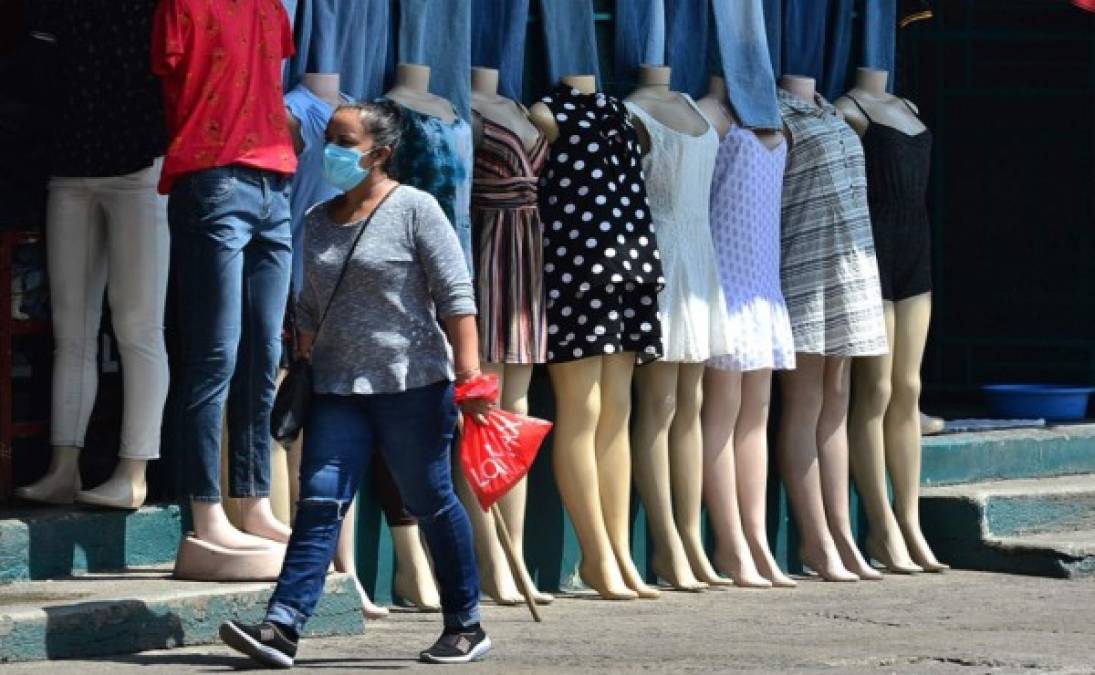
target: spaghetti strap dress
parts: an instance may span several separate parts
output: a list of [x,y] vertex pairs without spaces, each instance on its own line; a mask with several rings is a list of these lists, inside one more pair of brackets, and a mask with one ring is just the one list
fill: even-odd
[[[928,128],[917,134],[907,134],[893,127],[875,122],[855,98],[849,95],[850,99],[868,120],[868,126],[862,138],[865,155],[869,205],[883,300],[900,301],[931,291],[931,235],[926,200],[931,159],[932,135]],[[917,113],[902,99],[912,115]]]
[[471,203],[479,334],[482,358],[488,363],[529,364],[544,363],[547,353],[545,302],[543,279],[543,231],[537,202],[539,173],[547,157],[547,139],[541,134],[528,152],[522,141],[512,130],[474,112],[482,122],[482,137],[476,149]]
[[547,293],[548,363],[559,363],[618,353],[632,353],[639,365],[661,357],[664,352],[656,297],[665,284],[655,234],[650,217],[637,134],[622,103],[603,93],[586,94],[561,84],[540,101],[552,112],[560,135],[550,146],[550,155],[540,182],[541,215],[544,225],[544,282]]
[[781,223],[781,285],[791,320],[796,352],[838,357],[878,356],[889,352],[877,264],[871,230],[863,149],[858,136],[836,113],[836,109],[819,95],[812,104],[780,89],[779,94],[782,118],[791,138],[782,192]]
[[666,125],[634,103],[624,103],[647,129],[651,147],[642,160],[649,204],[666,284],[659,298],[665,362],[702,363],[713,357],[730,353],[732,346],[728,313],[717,267],[709,222],[709,207],[711,184],[719,142],[717,132],[687,94],[679,95],[707,125],[705,132],[695,135],[682,132]]
[[795,349],[790,320],[780,283],[780,224],[781,194],[787,151],[786,142],[770,150],[750,131],[735,125],[730,128],[720,143],[713,180],[710,214],[712,232],[722,287],[726,298],[733,344],[729,354],[713,358],[707,365],[718,369],[743,372],[766,369],[793,369],[795,365]]

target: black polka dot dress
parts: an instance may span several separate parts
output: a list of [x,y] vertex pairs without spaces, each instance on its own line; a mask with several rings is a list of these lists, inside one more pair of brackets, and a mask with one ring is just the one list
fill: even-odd
[[541,100],[551,111],[560,130],[540,181],[540,208],[544,231],[544,282],[547,295],[548,363],[559,363],[624,352],[634,353],[639,365],[661,357],[663,352],[657,294],[665,285],[647,199],[638,138],[625,107],[614,98],[601,93],[585,94],[562,84]]

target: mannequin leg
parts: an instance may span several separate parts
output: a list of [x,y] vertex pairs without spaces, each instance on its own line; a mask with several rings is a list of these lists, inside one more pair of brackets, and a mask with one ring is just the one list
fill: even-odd
[[850,390],[850,358],[828,357],[825,362],[824,375],[824,400],[816,429],[822,493],[829,529],[845,567],[854,574],[865,580],[880,580],[883,576],[869,565],[860,552],[852,535],[850,521],[847,419]]
[[772,585],[758,572],[744,534],[735,475],[735,430],[739,416],[742,373],[707,368],[704,378],[704,392],[702,409],[703,457],[703,496],[715,535],[716,545],[712,560],[719,571],[725,573],[738,585],[748,587],[764,587]]
[[828,581],[857,581],[858,577],[844,567],[828,527],[822,495],[817,442],[817,429],[824,398],[825,356],[798,352],[796,356],[797,369],[781,372],[782,412],[777,447],[781,474],[795,515],[802,544],[798,555],[806,565]]
[[33,483],[16,489],[15,495],[21,499],[54,504],[70,504],[81,487],[78,459],[97,390],[97,339],[107,275],[104,228],[96,194],[86,181],[78,179],[52,178],[50,182],[47,212],[47,263],[49,275],[54,341],[51,424],[51,462],[46,474]]
[[356,497],[344,516],[333,561],[334,568],[337,572],[350,574],[361,599],[363,613],[367,619],[378,619],[388,616],[389,612],[387,608],[374,604],[361,584],[357,571],[355,554],[356,532],[355,527],[357,503]]
[[655,362],[638,369],[634,374],[637,395],[636,414],[632,443],[634,479],[643,502],[654,545],[651,566],[655,574],[678,590],[701,591],[706,585],[697,579],[691,566],[674,517],[671,473],[670,468],[670,429],[677,406],[677,383],[680,364],[669,362]]
[[239,530],[230,522],[221,501],[192,500],[191,509],[194,531],[197,538],[223,548],[253,550],[268,550],[279,546],[273,540],[249,534]]
[[893,383],[893,397],[885,418],[886,461],[893,484],[895,514],[914,561],[926,571],[937,572],[948,568],[935,558],[922,533],[919,520],[919,497],[921,450],[919,420],[920,371],[924,347],[926,343],[931,312],[931,294],[924,294],[895,303],[895,328]]
[[[520,573],[529,579],[537,604],[549,604],[555,599],[549,594],[538,591],[529,574],[523,555],[524,544],[525,517],[527,498],[527,478],[517,483],[498,503],[499,507],[516,549],[521,555],[519,561]],[[530,365],[511,365],[505,366],[500,404],[503,409],[524,415],[528,415],[528,393],[534,368]]]
[[674,518],[692,571],[700,581],[708,584],[725,586],[732,585],[733,581],[719,575],[709,562],[703,542],[700,522],[702,503],[703,469],[703,443],[701,423],[701,413],[703,398],[703,376],[705,368],[704,363],[686,363],[679,365],[677,383],[677,406],[669,431],[670,472]]
[[761,574],[776,587],[792,588],[798,585],[779,569],[768,543],[766,516],[768,473],[768,423],[772,373],[769,369],[743,373],[741,381],[741,405],[734,434],[734,453],[737,482],[738,503],[740,507],[742,525],[752,558]]
[[607,532],[598,476],[597,429],[601,406],[602,357],[590,358],[548,366],[555,396],[557,417],[554,429],[553,465],[561,497],[575,528],[582,550],[582,560],[579,572],[583,581],[606,599],[633,599],[637,595],[624,582]]
[[848,432],[852,473],[867,514],[870,528],[866,544],[867,554],[892,572],[906,574],[921,571],[911,560],[898,524],[891,508],[887,491],[885,458],[886,450],[883,422],[891,402],[891,379],[893,366],[894,330],[894,314],[893,303],[886,301],[884,305],[891,354],[875,357],[855,358],[852,363],[853,395],[849,413],[849,427]]
[[651,599],[659,596],[660,592],[645,583],[631,556],[630,539],[631,455],[629,428],[631,401],[631,387],[635,370],[633,354],[626,353],[604,356],[600,392],[600,414],[596,431],[597,467],[601,500],[608,536],[620,571],[626,584],[640,597]]

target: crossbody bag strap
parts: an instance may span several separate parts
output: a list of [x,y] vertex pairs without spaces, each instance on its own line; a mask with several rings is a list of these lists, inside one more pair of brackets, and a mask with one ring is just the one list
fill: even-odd
[[398,185],[389,190],[377,204],[362,225],[356,235],[352,245],[343,261],[339,275],[333,287],[316,329],[316,341],[324,324],[340,286],[347,272],[349,263],[353,256],[358,244],[366,229],[377,212],[392,194],[399,186]]

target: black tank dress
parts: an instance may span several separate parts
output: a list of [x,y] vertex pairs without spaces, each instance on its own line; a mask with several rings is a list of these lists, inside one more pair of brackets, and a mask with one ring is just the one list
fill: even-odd
[[562,84],[541,100],[551,110],[559,129],[559,137],[551,144],[549,160],[541,175],[539,197],[544,233],[544,283],[547,299],[548,363],[558,363],[625,352],[635,353],[637,363],[645,363],[663,356],[657,294],[665,285],[648,204],[638,137],[625,108],[618,100],[602,93],[585,94]]
[[[865,154],[869,209],[884,301],[899,301],[931,291],[931,250],[930,227],[925,200],[931,160],[932,136],[928,128],[917,134],[907,134],[891,126],[876,123],[854,97],[850,98],[870,123],[862,139]],[[915,110],[905,102],[906,107],[916,116]]]

